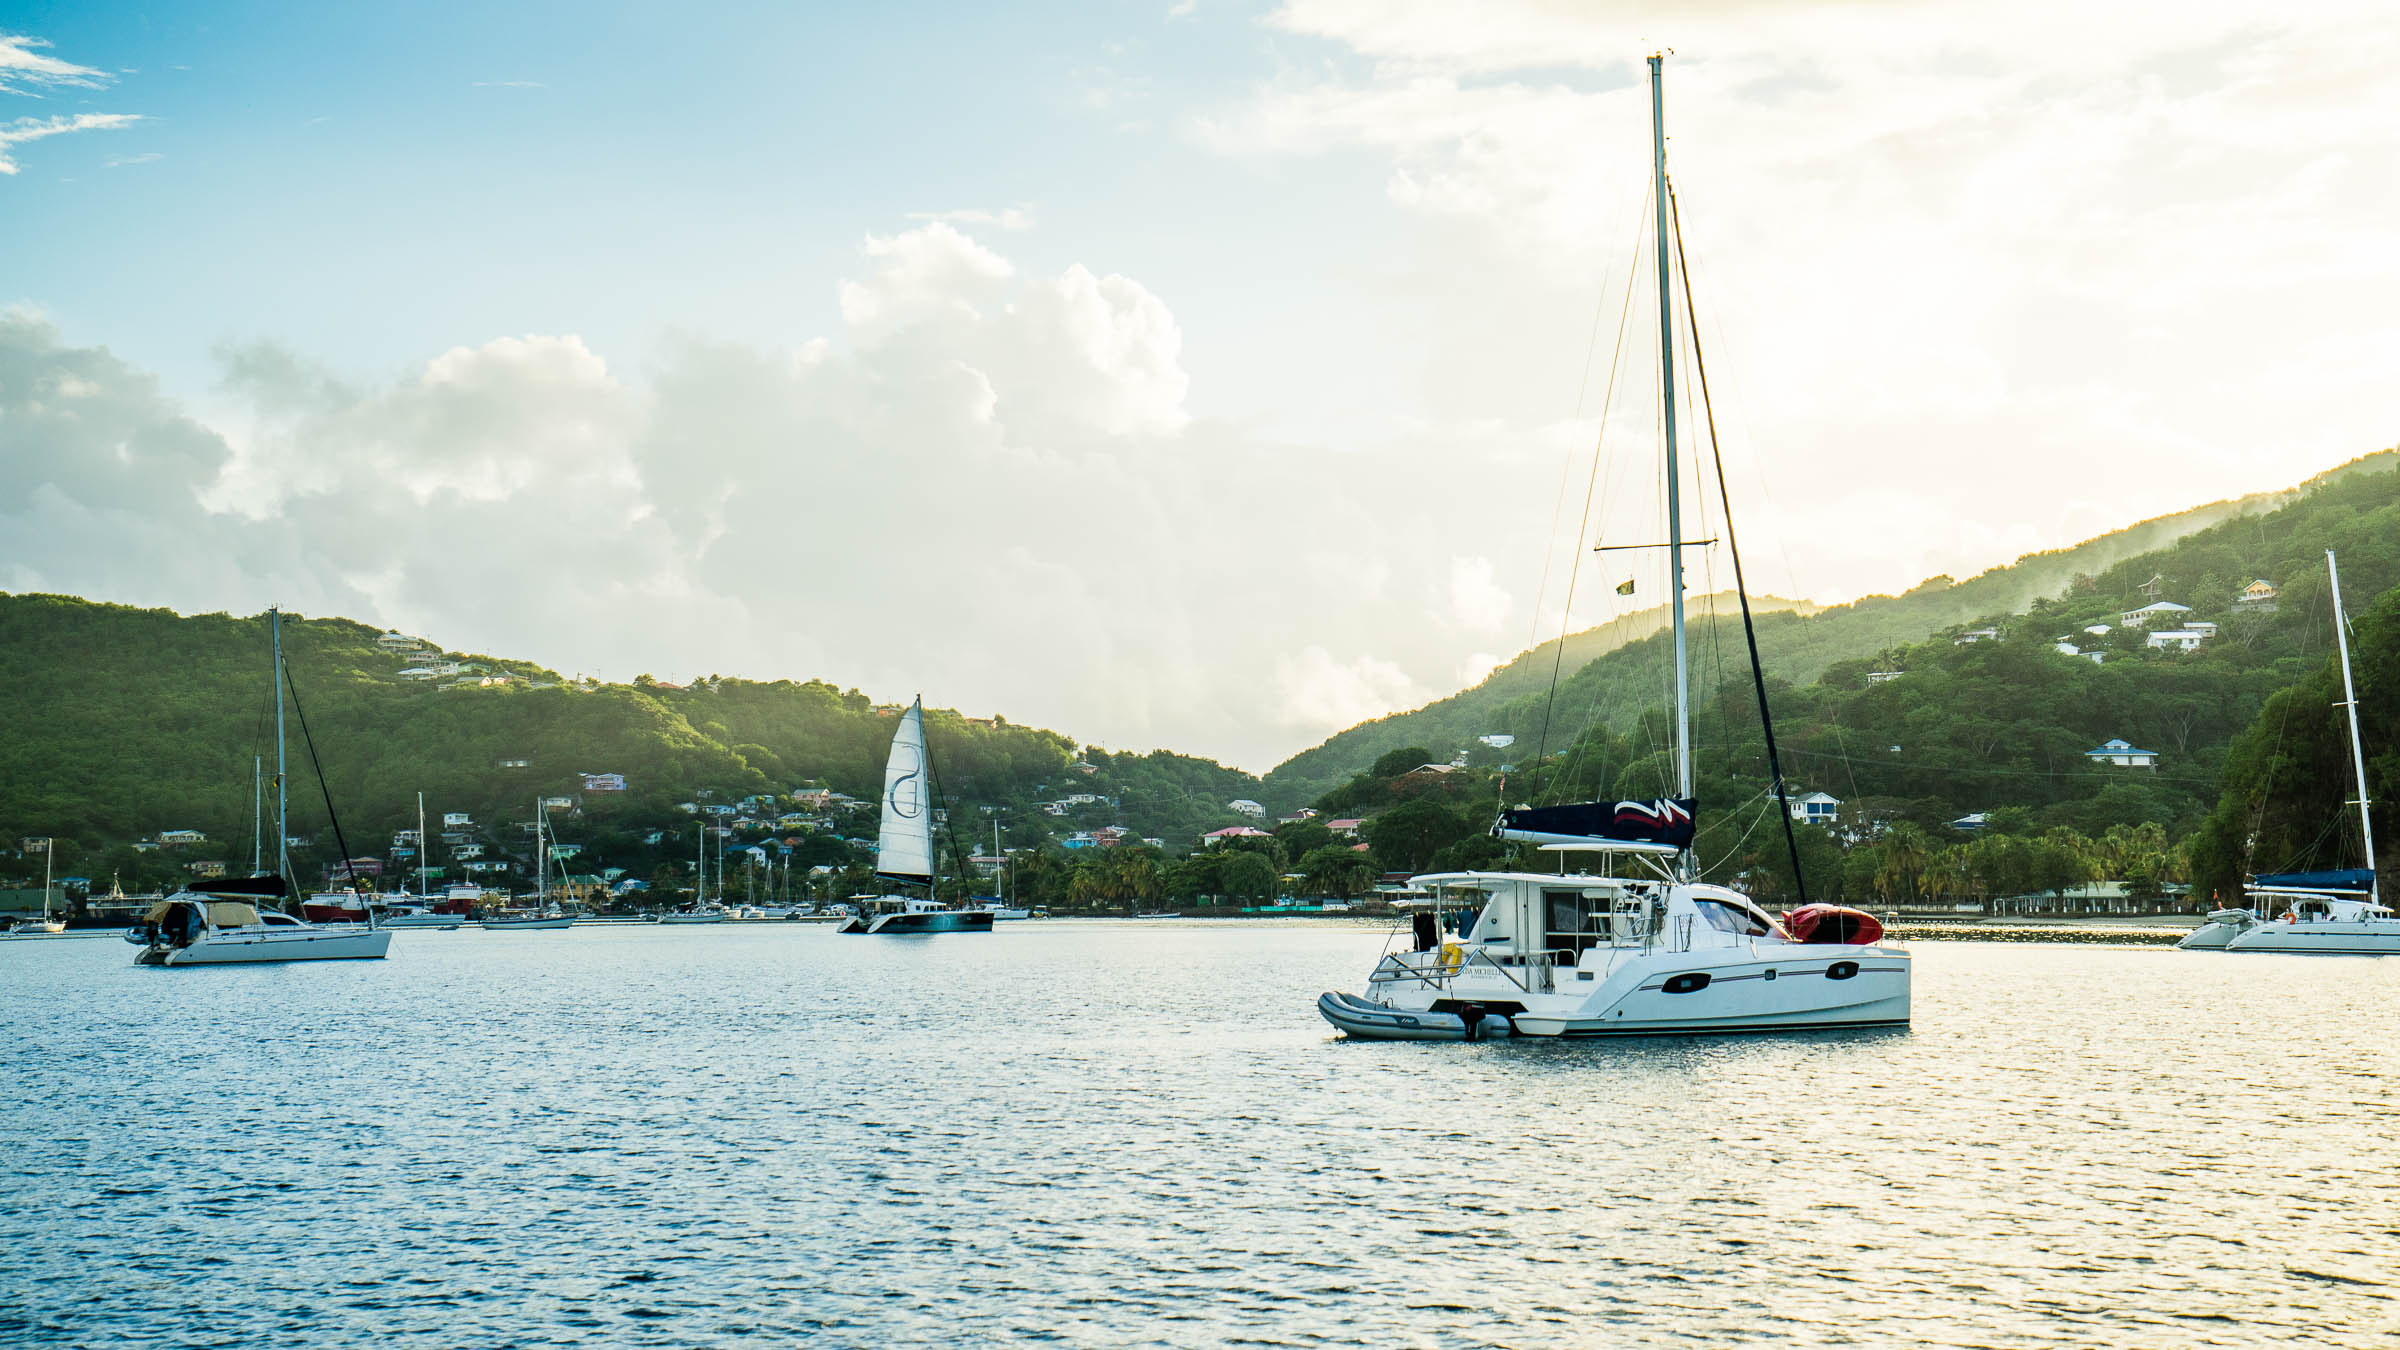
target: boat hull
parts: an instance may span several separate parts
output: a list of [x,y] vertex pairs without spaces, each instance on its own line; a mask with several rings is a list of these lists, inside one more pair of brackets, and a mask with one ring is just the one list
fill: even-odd
[[879,935],[917,935],[962,932],[990,932],[995,921],[989,911],[905,911],[876,915],[869,921],[852,920],[836,931],[844,933],[859,933]]
[[2248,911],[2219,911],[2210,915],[2207,922],[2178,941],[2177,948],[2184,950],[2225,950],[2236,937],[2258,924],[2257,917]]
[[400,915],[386,917],[378,921],[378,927],[389,929],[427,929],[456,930],[468,922],[464,917],[453,915]]
[[187,946],[176,948],[149,947],[136,955],[137,964],[172,966],[275,963],[320,960],[382,959],[387,953],[392,935],[388,929],[359,929],[355,930],[286,932],[243,930],[210,933]]
[[569,928],[574,924],[573,916],[532,919],[488,919],[480,921],[479,926],[487,930],[553,930]]
[[2233,936],[2225,945],[2225,951],[2329,955],[2400,955],[2400,920],[2369,920],[2281,923],[2265,922]]
[[708,913],[670,913],[661,915],[657,921],[662,924],[719,924],[727,922],[730,916],[722,912]]

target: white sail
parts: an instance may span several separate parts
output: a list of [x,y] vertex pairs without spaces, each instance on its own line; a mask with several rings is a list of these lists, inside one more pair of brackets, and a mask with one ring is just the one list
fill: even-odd
[[894,738],[886,768],[876,868],[879,877],[930,885],[933,874],[932,810],[922,718],[921,697],[904,714]]

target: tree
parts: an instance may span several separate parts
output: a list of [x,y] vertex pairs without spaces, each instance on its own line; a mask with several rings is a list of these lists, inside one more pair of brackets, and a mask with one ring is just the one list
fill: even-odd
[[1379,779],[1389,779],[1405,774],[1433,760],[1432,751],[1422,746],[1408,746],[1384,753],[1375,760],[1369,772],[1372,777]]
[[1470,830],[1459,813],[1428,799],[1415,799],[1394,807],[1369,820],[1363,828],[1378,860],[1394,870],[1422,871],[1438,850],[1467,834]]

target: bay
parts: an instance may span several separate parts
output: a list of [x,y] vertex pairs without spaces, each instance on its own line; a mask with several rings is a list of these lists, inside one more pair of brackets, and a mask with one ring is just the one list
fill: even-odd
[[1344,1043],[1314,1016],[1320,989],[1356,986],[1388,937],[1368,924],[1150,922],[1005,924],[995,934],[871,941],[801,925],[399,934],[385,962],[141,970],[114,940],[0,942],[0,1340],[11,1344],[732,1346],[809,1337],[819,1344],[1306,1345],[2369,1345],[2400,1336],[2398,963],[2036,943],[1918,942],[1913,1028],[1778,1038],[1418,1045]]

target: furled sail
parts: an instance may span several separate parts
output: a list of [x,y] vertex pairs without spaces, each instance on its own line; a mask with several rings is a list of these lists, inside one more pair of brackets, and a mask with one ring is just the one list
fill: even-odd
[[922,702],[920,697],[902,717],[887,760],[875,873],[884,879],[930,885],[933,879],[932,807],[922,717]]
[[1690,847],[1695,831],[1695,798],[1673,798],[1648,801],[1584,802],[1552,806],[1505,809],[1493,832],[1496,837],[1519,842],[1568,844],[1607,843],[1622,844],[1650,851],[1675,851]]
[[2253,879],[2253,885],[2264,888],[2307,890],[2323,890],[2340,893],[2369,894],[2376,876],[2372,869],[2359,868],[2258,875]]

